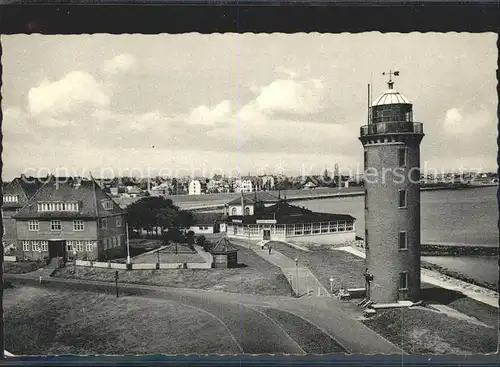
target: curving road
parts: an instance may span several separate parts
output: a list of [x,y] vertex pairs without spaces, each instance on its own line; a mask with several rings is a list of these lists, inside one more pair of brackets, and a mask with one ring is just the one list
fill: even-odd
[[[122,296],[145,296],[166,299],[204,310],[223,323],[243,352],[247,354],[304,354],[304,350],[289,336],[277,322],[258,310],[260,307],[273,308],[288,312],[302,318],[322,331],[339,345],[339,349],[348,353],[373,354],[402,354],[401,350],[394,345],[359,322],[351,318],[341,311],[339,301],[332,298],[295,298],[280,296],[262,296],[188,289],[126,284],[120,284],[119,289]],[[110,293],[115,293],[115,284],[108,282],[89,281],[55,278],[48,278],[41,286],[55,288],[80,289]],[[23,275],[5,274],[4,279],[13,283],[39,286],[37,279],[27,274]]]

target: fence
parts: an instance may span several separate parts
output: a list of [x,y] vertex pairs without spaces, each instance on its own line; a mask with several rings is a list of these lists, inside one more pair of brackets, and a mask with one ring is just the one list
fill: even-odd
[[[104,262],[96,262],[88,261],[76,260],[75,264],[76,266],[91,267],[100,268],[123,269],[127,269],[127,264],[112,263]],[[152,270],[156,269],[157,263],[131,263],[131,270]],[[211,269],[211,263],[186,263],[187,269]],[[160,263],[159,266],[160,269],[179,269],[184,268],[184,263]]]

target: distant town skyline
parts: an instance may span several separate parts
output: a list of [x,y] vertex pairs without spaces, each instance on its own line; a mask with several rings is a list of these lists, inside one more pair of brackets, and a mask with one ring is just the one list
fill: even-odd
[[163,171],[192,173],[253,174],[321,174],[326,167],[332,173],[336,161],[341,171],[362,172],[362,148],[358,141],[359,129],[367,120],[367,84],[372,82],[374,99],[386,90],[384,71],[398,69],[401,74],[395,80],[395,88],[414,104],[415,121],[423,122],[426,135],[421,147],[421,166],[444,172],[460,170],[496,171],[497,104],[495,75],[497,55],[495,34],[436,34],[383,34],[372,32],[360,34],[294,34],[157,35],[88,35],[68,36],[14,35],[2,36],[3,52],[3,179],[7,180],[31,170],[55,172],[58,167],[82,176],[89,173],[134,171],[143,173]]

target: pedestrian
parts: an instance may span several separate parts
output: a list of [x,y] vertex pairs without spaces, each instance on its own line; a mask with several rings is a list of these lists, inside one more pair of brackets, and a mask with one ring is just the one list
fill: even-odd
[[270,244],[268,247],[269,252],[269,256],[270,255],[272,251],[272,247]]
[[42,284],[43,282],[43,277],[41,274],[39,277],[39,284]]

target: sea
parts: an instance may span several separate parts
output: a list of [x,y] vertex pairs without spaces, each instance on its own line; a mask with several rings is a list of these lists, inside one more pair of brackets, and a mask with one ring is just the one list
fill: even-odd
[[[481,187],[459,190],[421,191],[421,244],[445,244],[476,245],[497,247],[499,242],[499,232],[497,227],[498,215],[498,208],[496,195],[498,187]],[[497,257],[479,256],[462,256],[458,257],[442,256],[428,256],[421,259],[460,273],[472,279],[497,285],[499,272]],[[297,201],[292,204],[303,206],[311,210],[321,212],[350,214],[356,218],[356,234],[360,237],[364,237],[364,196]]]

